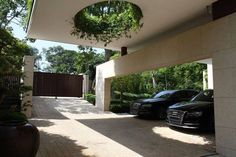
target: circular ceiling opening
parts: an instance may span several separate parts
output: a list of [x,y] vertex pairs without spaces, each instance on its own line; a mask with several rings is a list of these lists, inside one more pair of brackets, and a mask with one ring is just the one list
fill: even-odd
[[110,43],[115,39],[119,39],[123,37],[131,38],[131,32],[138,32],[142,28],[143,24],[141,20],[143,16],[141,9],[136,5],[132,3],[124,1],[116,0],[109,1],[105,1],[94,4],[87,7],[80,11],[75,15],[73,20],[74,24],[71,34],[79,38],[97,41],[98,42],[104,42],[105,46]]

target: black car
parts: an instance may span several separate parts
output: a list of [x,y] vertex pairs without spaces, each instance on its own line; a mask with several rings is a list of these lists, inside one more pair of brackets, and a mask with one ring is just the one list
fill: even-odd
[[200,93],[189,102],[183,102],[175,104],[169,107],[169,108],[167,112],[167,121],[170,126],[180,127],[182,128],[203,129],[214,129],[214,113],[213,94],[213,90],[205,90]]
[[196,95],[198,94],[198,92],[194,90],[167,90],[157,93],[153,98],[140,100],[136,101],[133,103],[132,103],[130,108],[131,114],[137,115],[140,116],[150,116],[155,117],[161,119],[165,119],[166,117],[166,112],[169,106],[174,104],[178,102],[184,101],[188,101]]

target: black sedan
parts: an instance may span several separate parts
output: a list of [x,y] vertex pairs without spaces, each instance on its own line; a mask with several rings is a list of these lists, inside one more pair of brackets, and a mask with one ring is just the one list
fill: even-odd
[[169,106],[174,104],[178,102],[184,101],[188,101],[196,95],[198,94],[198,92],[194,90],[165,90],[167,91],[163,91],[157,94],[152,98],[148,99],[139,100],[132,103],[130,108],[131,114],[137,115],[140,116],[148,116],[155,117],[161,119],[165,119],[166,117],[166,112]]
[[181,128],[202,129],[213,129],[214,127],[214,113],[213,94],[213,90],[206,90],[200,93],[189,102],[186,102],[178,103],[172,106],[170,106],[167,112],[167,121],[170,126],[181,127]]

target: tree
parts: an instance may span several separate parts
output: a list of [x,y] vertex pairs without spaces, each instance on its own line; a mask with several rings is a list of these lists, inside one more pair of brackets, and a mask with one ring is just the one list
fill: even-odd
[[[5,92],[3,93],[8,95],[20,97],[24,97],[24,93],[32,89],[30,87],[18,82],[19,78],[24,78],[24,74],[22,72],[22,66],[24,65],[23,60],[24,55],[33,55],[36,50],[27,45],[26,41],[20,40],[12,36],[12,27],[9,25],[13,23],[21,24],[26,14],[26,0],[0,0],[0,89]],[[26,109],[25,107],[29,105],[28,101],[22,105],[21,109],[25,111]]]
[[41,69],[41,65],[40,61],[42,60],[42,56],[37,48],[33,48],[32,46],[31,50],[32,52],[32,56],[34,56],[34,70],[36,71],[40,71]]
[[157,85],[156,78],[155,79],[156,71],[152,70],[154,71],[150,71],[150,72],[152,79],[153,88],[155,89]]
[[66,50],[60,46],[56,46],[58,47],[51,47],[47,49],[43,49],[43,54],[45,54],[46,58],[46,59],[50,64],[50,66],[45,70],[52,72],[58,73],[77,74],[84,73],[88,75],[92,81],[95,79],[96,67],[99,63],[100,64],[104,62],[104,55],[100,54],[97,54],[93,48],[92,47],[78,46],[79,51],[78,52],[69,50]]
[[[27,13],[27,2],[26,0],[0,0],[0,67],[1,75],[6,74],[15,73],[19,73],[23,64],[23,56],[26,55],[32,55],[35,49],[33,49],[24,42],[12,36],[12,29],[10,26],[11,23],[15,23],[20,24],[24,19]],[[33,0],[29,0],[27,1],[31,1]]]
[[19,40],[13,37],[11,33],[9,31],[2,29],[0,29],[0,68],[1,74],[8,74],[13,73],[19,71],[21,71],[21,68],[23,64],[23,56],[26,55],[32,55],[32,50],[26,43]]
[[175,66],[173,70],[174,72],[173,76],[176,78],[177,85],[180,89],[189,88],[191,89],[192,88],[200,90],[203,88],[203,70],[207,69],[206,68],[206,64],[194,63],[190,63],[188,64],[184,64],[179,66]]
[[77,56],[77,52],[75,51],[70,50],[66,50],[62,47],[60,46],[56,46],[58,47],[51,47],[47,49],[43,49],[43,52],[41,53],[45,54],[46,59],[50,64],[50,66],[46,68],[46,70],[51,72],[58,73],[75,74],[77,73],[76,64]]
[[107,49],[103,49],[105,50],[105,61],[109,61],[112,55],[112,50]]
[[189,64],[184,64],[175,66],[162,68],[155,70],[129,75],[113,79],[112,84],[112,90],[114,91],[118,91],[122,93],[125,92],[133,93],[137,94],[146,93],[152,94],[163,90],[180,89],[191,89],[202,90],[203,86],[203,77],[202,72],[206,69],[206,65],[197,63],[187,63]]
[[13,22],[15,22],[20,23],[25,16],[27,7],[26,5],[27,1],[23,0],[0,0],[0,58],[1,62],[0,60],[1,67],[0,65],[1,74],[7,74],[21,71],[22,60],[24,55],[28,55],[32,54],[31,48],[24,42],[19,40],[14,37],[13,38],[12,32],[11,34],[12,29],[9,25]]
[[104,56],[103,54],[99,54],[95,52],[95,50],[90,47],[78,46],[79,50],[79,53],[77,59],[77,72],[80,73],[84,73],[88,75],[89,75],[90,80],[94,81],[95,80],[96,70],[96,66],[100,64],[105,62]]
[[50,72],[61,73],[74,74],[78,74],[83,73],[89,75],[90,80],[93,81],[93,85],[95,81],[96,70],[96,66],[104,62],[104,55],[102,54],[96,53],[96,51],[91,47],[82,46],[78,46],[79,51],[78,52],[69,50],[66,50],[60,46],[56,46],[58,47],[51,47],[47,49],[43,49],[43,54],[45,54],[46,58],[46,59],[50,64],[45,70]]
[[23,85],[24,84],[16,85],[19,86],[12,89],[8,89],[6,85],[5,78],[7,76],[14,76],[23,77],[22,69],[23,63],[23,56],[26,55],[32,55],[33,53],[31,47],[30,47],[24,42],[17,39],[13,37],[11,33],[7,30],[0,28],[0,88],[3,89],[7,89],[7,93],[17,95],[21,94],[26,91],[30,89],[30,88]]
[[18,24],[22,23],[23,19],[27,16],[27,1],[25,0],[0,0],[0,28],[5,29],[12,29],[8,26],[13,22]]

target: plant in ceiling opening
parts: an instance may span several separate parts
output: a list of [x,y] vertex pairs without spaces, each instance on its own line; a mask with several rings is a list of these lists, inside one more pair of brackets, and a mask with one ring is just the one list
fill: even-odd
[[131,38],[131,32],[138,32],[144,24],[140,21],[143,17],[141,9],[136,5],[125,1],[115,0],[111,0],[109,1],[105,1],[94,4],[85,8],[77,13],[74,17],[74,23],[73,30],[71,34],[80,38],[91,40],[94,40],[98,42],[104,42],[105,46],[110,43],[115,39],[119,39],[123,37]]

